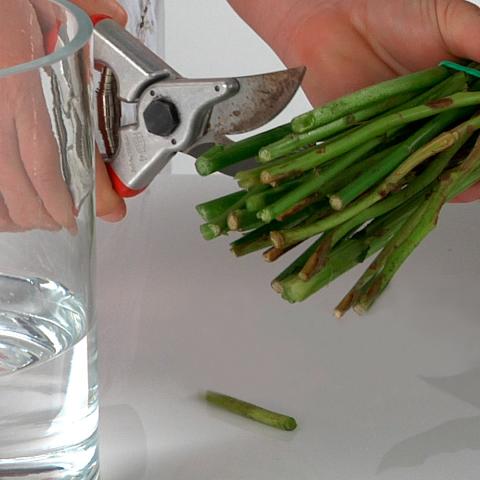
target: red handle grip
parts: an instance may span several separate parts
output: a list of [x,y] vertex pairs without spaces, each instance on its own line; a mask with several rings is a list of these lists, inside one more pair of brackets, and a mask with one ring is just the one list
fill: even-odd
[[94,26],[101,21],[108,19],[112,19],[113,18],[108,15],[104,14],[94,14],[90,16],[92,22]]
[[[125,185],[115,171],[111,165],[107,164],[107,170],[109,174],[114,190],[123,198],[130,198],[136,196],[144,191],[146,189],[136,190],[132,189]],[[91,15],[91,19],[94,25],[102,21],[108,19],[112,19],[109,15],[101,14]]]
[[50,54],[55,51],[61,26],[62,24],[60,20],[57,20],[55,26],[45,35],[44,40],[44,46],[46,54]]
[[136,190],[132,189],[125,185],[119,177],[114,170],[111,165],[107,164],[107,170],[109,174],[114,190],[123,198],[130,198],[138,195],[146,189]]

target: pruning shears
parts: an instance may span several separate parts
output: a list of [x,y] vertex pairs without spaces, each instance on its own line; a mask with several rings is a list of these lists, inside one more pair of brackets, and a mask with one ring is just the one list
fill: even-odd
[[[192,79],[184,78],[163,60],[111,18],[103,15],[91,16],[94,27],[94,62],[104,67],[97,96],[98,124],[105,150],[107,166],[115,189],[122,197],[132,197],[143,191],[178,152],[198,156],[214,144],[227,144],[231,142],[226,135],[245,133],[260,127],[270,121],[286,107],[301,84],[305,71],[303,67],[251,76],[207,79]],[[129,112],[130,119],[126,123],[122,116],[123,111]]]

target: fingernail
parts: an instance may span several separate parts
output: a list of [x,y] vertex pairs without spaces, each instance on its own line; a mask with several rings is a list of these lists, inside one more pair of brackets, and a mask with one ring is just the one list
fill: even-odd
[[128,15],[126,11],[121,5],[117,3],[116,6],[117,19],[125,26],[127,24],[128,20]]
[[106,215],[99,217],[104,221],[105,221],[109,223],[115,223],[121,221],[125,216],[125,212],[121,211],[120,212],[116,212]]
[[55,223],[56,224],[47,224],[44,226],[45,230],[51,231],[52,232],[56,232],[62,230],[62,227],[59,225]]
[[73,236],[76,236],[78,233],[78,227],[76,222],[74,222],[71,226],[67,227],[68,232]]

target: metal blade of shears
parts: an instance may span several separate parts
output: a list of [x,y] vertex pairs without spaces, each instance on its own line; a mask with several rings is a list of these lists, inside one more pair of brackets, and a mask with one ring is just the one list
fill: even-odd
[[[195,143],[186,153],[197,158],[216,144],[226,145],[233,142],[225,135],[243,133],[251,131],[261,127],[273,119],[288,105],[300,86],[305,72],[305,67],[298,67],[271,73],[242,77],[237,78],[240,88],[234,97],[218,104],[212,109],[208,129],[204,136]],[[257,162],[254,157],[228,167],[221,172],[233,176],[239,171],[255,167]]]
[[277,116],[289,103],[301,84],[305,71],[305,67],[298,67],[271,73],[242,77],[237,77],[240,87],[238,92],[232,97],[214,106],[210,118],[208,130],[214,131],[214,135],[226,134],[225,135],[249,132],[263,126]]
[[[226,145],[233,143],[233,141],[224,135],[214,135],[209,133],[201,139],[200,142],[191,147],[186,153],[191,156],[197,158],[214,146],[219,144]],[[230,176],[234,177],[237,172],[258,166],[255,156],[253,157],[237,163],[225,168],[220,172]]]

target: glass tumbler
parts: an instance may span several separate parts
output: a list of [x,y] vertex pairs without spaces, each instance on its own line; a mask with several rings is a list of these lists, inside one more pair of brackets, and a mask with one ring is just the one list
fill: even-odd
[[93,298],[94,224],[94,147],[92,121],[92,26],[88,16],[65,0],[7,0],[1,3],[0,24],[0,386],[0,479],[98,479],[97,433],[98,413],[95,328]]

